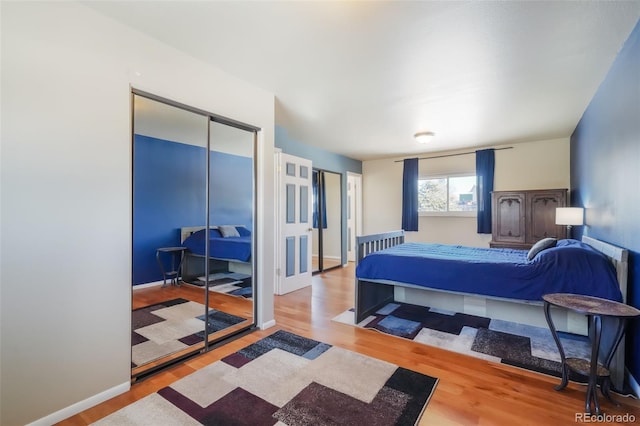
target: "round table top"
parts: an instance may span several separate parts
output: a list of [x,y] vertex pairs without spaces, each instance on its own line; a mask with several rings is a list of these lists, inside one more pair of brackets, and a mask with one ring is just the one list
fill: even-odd
[[157,251],[162,252],[169,252],[182,251],[187,250],[187,247],[160,247],[162,248],[158,248]]
[[555,293],[543,295],[543,300],[553,305],[569,309],[587,315],[597,315],[617,317],[633,317],[640,316],[640,310],[636,309],[635,307],[618,302],[606,299],[590,296],[566,293]]

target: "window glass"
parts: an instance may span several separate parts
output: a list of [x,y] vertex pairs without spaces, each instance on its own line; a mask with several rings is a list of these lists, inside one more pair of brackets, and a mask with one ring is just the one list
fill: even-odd
[[435,179],[420,179],[418,182],[418,197],[419,211],[432,212],[442,212],[447,211],[447,178],[437,178]]
[[459,177],[449,177],[449,192],[448,190],[449,211],[476,211],[477,207],[476,196],[476,176],[461,176]]
[[418,198],[419,212],[475,212],[477,208],[476,185],[476,176],[473,175],[469,176],[453,176],[419,179],[418,182]]

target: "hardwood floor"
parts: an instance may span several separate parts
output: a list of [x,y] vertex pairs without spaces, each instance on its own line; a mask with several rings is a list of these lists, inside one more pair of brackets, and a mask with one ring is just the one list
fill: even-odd
[[[133,385],[130,391],[63,421],[59,425],[87,425],[175,381],[256,341],[278,329],[283,329],[380,359],[439,378],[439,382],[419,424],[424,425],[548,425],[576,424],[576,415],[582,415],[586,387],[572,383],[564,391],[558,392],[553,389],[559,379],[492,362],[482,360],[388,336],[372,330],[365,330],[331,321],[334,317],[353,306],[353,265],[349,267],[330,271],[313,277],[313,286],[282,296],[275,296],[276,327],[252,333],[224,346],[175,366]],[[635,422],[640,421],[640,401],[614,394],[614,398],[621,404],[617,408],[601,397],[601,405],[608,416],[629,414],[635,416]],[[600,424],[617,424],[608,421]]]

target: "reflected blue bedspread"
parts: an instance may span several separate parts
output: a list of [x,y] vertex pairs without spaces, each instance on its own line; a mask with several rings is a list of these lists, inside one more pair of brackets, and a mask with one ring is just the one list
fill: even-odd
[[[228,237],[224,238],[215,230],[211,230],[209,241],[209,257],[224,260],[235,260],[245,262],[251,261],[251,236]],[[202,230],[193,233],[181,244],[189,249],[191,253],[205,256],[205,232]]]
[[380,280],[407,283],[430,288],[489,296],[523,300],[540,301],[545,293],[574,293],[622,301],[614,267],[605,256],[580,240],[559,240],[556,247],[543,250],[533,260],[527,261],[527,250],[470,247],[438,244],[405,243],[367,255],[357,266],[356,277],[361,280]]

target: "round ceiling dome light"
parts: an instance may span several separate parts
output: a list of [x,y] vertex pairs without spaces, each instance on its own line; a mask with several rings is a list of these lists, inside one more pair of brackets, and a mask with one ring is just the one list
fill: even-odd
[[419,132],[414,135],[414,137],[418,143],[425,144],[431,141],[435,135],[433,132],[427,131],[422,131],[424,132]]

